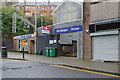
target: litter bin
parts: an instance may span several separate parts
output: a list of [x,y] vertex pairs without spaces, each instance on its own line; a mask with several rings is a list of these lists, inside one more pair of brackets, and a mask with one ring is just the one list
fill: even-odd
[[50,56],[49,51],[49,47],[46,47],[46,56],[50,57],[48,56]]
[[49,47],[50,55],[50,57],[55,57],[56,55],[56,48],[54,47]]
[[7,48],[5,47],[1,47],[2,51],[1,56],[2,58],[7,57]]

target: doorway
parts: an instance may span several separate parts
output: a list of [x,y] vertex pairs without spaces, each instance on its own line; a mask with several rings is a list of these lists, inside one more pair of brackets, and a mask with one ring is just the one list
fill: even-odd
[[35,41],[33,40],[31,40],[30,43],[30,53],[35,53],[35,48],[34,50],[35,45]]
[[72,44],[73,45],[63,45],[63,48],[62,49],[64,54],[62,55],[64,56],[73,57],[77,57],[77,41],[73,41]]

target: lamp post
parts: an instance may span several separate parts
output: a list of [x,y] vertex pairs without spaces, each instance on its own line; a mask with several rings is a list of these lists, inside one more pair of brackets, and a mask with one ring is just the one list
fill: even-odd
[[[35,34],[37,34],[37,0],[35,0]],[[36,35],[35,38],[35,54],[37,53],[36,49],[37,51],[36,46]]]
[[43,23],[42,19],[43,15],[41,15],[41,26],[42,28],[42,23]]

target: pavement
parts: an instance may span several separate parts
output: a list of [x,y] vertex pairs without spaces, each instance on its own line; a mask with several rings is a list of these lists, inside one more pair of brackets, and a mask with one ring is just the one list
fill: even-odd
[[[115,74],[118,74],[119,73],[120,65],[119,63],[107,62],[92,61],[86,60],[77,59],[76,57],[66,57],[62,56],[58,57],[47,57],[43,55],[28,54],[25,54],[25,59],[31,61],[35,62],[39,62],[51,64],[60,65],[64,65],[74,67],[81,68],[85,69],[98,71],[103,72]],[[8,52],[8,58],[18,59],[22,59],[22,53],[18,52]]]

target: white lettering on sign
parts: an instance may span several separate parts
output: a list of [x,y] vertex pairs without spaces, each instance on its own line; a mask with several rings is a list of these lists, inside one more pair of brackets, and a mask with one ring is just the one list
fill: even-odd
[[57,32],[65,32],[69,30],[66,29],[60,29],[62,30],[57,30]]
[[81,28],[71,28],[71,30],[79,30]]

